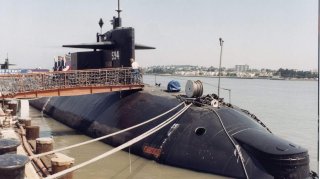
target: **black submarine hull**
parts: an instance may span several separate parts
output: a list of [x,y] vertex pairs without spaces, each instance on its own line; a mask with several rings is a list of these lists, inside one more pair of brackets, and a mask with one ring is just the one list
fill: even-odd
[[[310,175],[308,150],[275,136],[265,127],[257,122],[253,117],[239,108],[225,105],[218,108],[194,105],[173,122],[159,131],[131,146],[130,151],[135,154],[164,164],[228,177],[239,178],[306,178]],[[79,96],[43,98],[30,101],[30,104],[40,110],[44,109],[44,112],[63,123],[92,137],[98,137],[127,128],[145,121],[171,109],[181,103],[172,93],[166,93],[152,87],[147,87],[142,91],[135,90],[100,94]],[[175,112],[168,114],[153,122],[104,140],[108,144],[117,146],[141,134],[172,116],[179,108]],[[236,145],[240,147],[241,157],[236,151]],[[242,158],[245,166],[241,165]]]

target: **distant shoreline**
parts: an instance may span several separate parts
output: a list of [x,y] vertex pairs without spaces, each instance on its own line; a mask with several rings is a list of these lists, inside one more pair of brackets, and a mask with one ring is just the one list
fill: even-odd
[[[310,78],[305,79],[301,78],[279,78],[281,79],[277,78],[260,77],[237,77],[225,76],[221,76],[221,78],[239,79],[255,79],[268,80],[285,81],[318,81],[318,79]],[[211,78],[220,78],[217,76],[208,76],[192,75],[180,75],[164,74],[143,74],[145,75],[149,75],[164,76],[168,76],[185,77],[194,77]]]

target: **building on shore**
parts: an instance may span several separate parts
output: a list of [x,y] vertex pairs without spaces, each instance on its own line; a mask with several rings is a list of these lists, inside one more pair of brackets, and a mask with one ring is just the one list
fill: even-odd
[[249,65],[235,65],[235,71],[238,72],[245,72],[249,70]]

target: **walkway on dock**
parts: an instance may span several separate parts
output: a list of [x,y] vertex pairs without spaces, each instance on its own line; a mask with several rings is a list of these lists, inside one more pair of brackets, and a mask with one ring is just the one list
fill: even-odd
[[16,98],[20,99],[25,98],[34,98],[56,96],[72,96],[90,94],[137,89],[141,89],[144,87],[141,73],[135,74],[131,68],[114,68],[110,69],[101,69],[85,70],[63,71],[44,73],[11,74],[4,75],[0,75],[0,98]]

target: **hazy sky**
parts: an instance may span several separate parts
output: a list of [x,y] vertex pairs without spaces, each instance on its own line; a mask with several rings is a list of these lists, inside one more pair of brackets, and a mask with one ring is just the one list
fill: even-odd
[[[222,66],[233,67],[237,64],[247,64],[253,68],[266,68],[277,69],[281,67],[308,70],[317,69],[318,60],[317,56],[318,42],[317,38],[318,6],[318,0],[121,0],[123,26],[135,27],[136,42],[156,47],[156,50],[144,50],[136,51],[136,58],[141,66],[162,65],[185,65],[218,66],[220,49],[218,37],[224,38],[223,59]],[[31,68],[36,67],[51,68],[53,63],[53,56],[62,55],[69,52],[74,52],[78,49],[61,48],[62,44],[87,43],[96,41],[95,33],[99,31],[98,20],[102,17],[105,23],[103,32],[111,28],[110,21],[116,13],[117,1],[113,0],[0,0],[0,62],[4,61],[7,51],[11,62],[17,64],[16,68]]]

